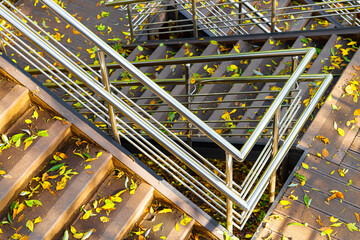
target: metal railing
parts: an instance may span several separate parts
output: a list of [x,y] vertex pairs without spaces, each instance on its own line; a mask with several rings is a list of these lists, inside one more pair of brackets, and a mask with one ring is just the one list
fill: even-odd
[[[335,27],[359,26],[360,20],[358,16],[360,12],[360,5],[359,1],[344,0],[322,0],[322,2],[315,2],[308,0],[304,3],[289,1],[272,0],[268,2],[261,2],[253,0],[226,0],[220,1],[210,0],[194,0],[190,1],[180,0],[123,0],[119,1],[108,1],[105,6],[121,6],[127,10],[129,25],[129,34],[132,39],[156,38],[163,34],[169,37],[179,36],[184,37],[187,35],[192,37],[205,36],[217,36],[238,35],[256,33],[262,32],[267,33],[274,32],[291,31],[294,25],[297,29],[302,25],[310,30],[326,27],[331,24],[335,24]],[[312,19],[314,23],[307,27],[305,23]],[[286,2],[290,2],[285,6]]]
[[[3,0],[0,5],[0,16],[5,20],[0,22],[2,40],[7,50],[37,69],[38,73],[32,70],[32,74],[40,73],[45,77],[45,81],[55,85],[67,96],[69,101],[77,103],[75,107],[82,106],[81,114],[84,109],[95,116],[94,121],[100,121],[109,127],[116,139],[130,143],[194,195],[220,216],[227,219],[229,232],[234,227],[242,229],[268,184],[272,175],[276,170],[295,140],[297,135],[332,80],[332,76],[327,74],[307,75],[303,73],[315,54],[315,48],[232,54],[221,56],[199,57],[182,59],[154,60],[136,64],[139,66],[151,66],[181,64],[186,63],[187,70],[194,63],[229,60],[304,56],[289,76],[260,76],[202,80],[204,84],[220,81],[255,82],[275,82],[280,81],[284,83],[280,90],[268,91],[276,95],[267,107],[266,111],[247,141],[240,151],[233,146],[168,93],[89,30],[58,5],[51,0],[40,0],[44,4],[94,44],[98,48],[100,65],[92,68],[15,7],[9,1]],[[119,88],[117,83],[108,81],[107,67],[104,54],[115,61],[117,65],[136,79],[132,83],[139,84],[155,94],[175,112],[181,115],[184,122],[194,131],[201,132],[224,150],[226,157],[226,164],[224,168],[216,166],[197,152],[177,135],[139,105],[135,98],[129,97],[129,87]],[[267,143],[245,179],[241,182],[233,182],[233,165],[238,164],[245,159],[263,132],[271,123],[274,130],[269,136]],[[297,111],[301,108],[301,91],[298,86],[298,81],[322,81],[309,104],[300,115]],[[166,151],[155,146],[143,133],[158,142]],[[191,90],[187,89],[186,106],[194,104],[189,97]],[[189,173],[184,166],[191,168],[194,173]],[[184,74],[189,83],[190,73]],[[295,115],[299,115],[298,121],[293,121]],[[52,67],[60,64],[64,69]],[[239,161],[233,162],[232,157]]]

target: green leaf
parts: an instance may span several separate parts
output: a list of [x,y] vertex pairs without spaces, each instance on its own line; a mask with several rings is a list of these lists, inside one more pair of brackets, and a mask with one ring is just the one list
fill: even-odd
[[347,226],[349,230],[349,231],[353,232],[354,231],[359,231],[357,227],[356,228],[356,223],[348,223]]
[[224,231],[223,235],[224,239],[225,240],[232,240],[230,236],[227,232]]
[[93,232],[93,229],[89,230],[91,231],[86,232],[82,238],[81,239],[81,240],[85,240],[89,238]]
[[211,40],[210,43],[214,45],[218,45],[218,42],[214,40]]
[[47,132],[47,130],[42,130],[38,131],[37,135],[43,137],[45,137],[49,136]]
[[298,180],[302,181],[306,181],[308,179],[306,177],[300,174],[296,173],[294,173],[294,176],[298,178]]
[[301,39],[301,41],[307,44],[309,44],[308,40],[306,39],[308,38],[305,38]]
[[304,197],[304,201],[307,207],[308,209],[311,203],[312,199],[308,197],[309,196],[305,193]]
[[63,237],[63,239],[61,240],[68,240],[69,239],[69,235],[68,230],[65,230]]
[[295,222],[293,223],[291,223],[287,226],[297,225],[298,226],[302,226],[306,227],[308,225],[306,223],[304,224],[299,223]]
[[48,170],[45,172],[50,172],[59,170],[61,167],[65,165],[65,163],[60,163],[62,164],[58,164],[52,167]]
[[141,51],[143,51],[143,47],[139,45],[138,44],[138,49]]
[[331,46],[331,52],[332,56],[335,56],[335,52],[333,48]]
[[25,200],[26,205],[29,207],[38,206],[42,206],[42,203],[38,200]]

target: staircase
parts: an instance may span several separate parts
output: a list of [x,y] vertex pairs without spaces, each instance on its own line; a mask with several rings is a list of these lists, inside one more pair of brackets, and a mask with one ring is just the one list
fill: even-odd
[[[153,1],[149,0],[135,1],[106,1],[105,6],[114,6],[119,7],[127,14],[128,22],[127,26],[128,28],[127,34],[132,40],[143,41],[158,39],[166,39],[191,37],[195,38],[208,36],[215,37],[234,35],[250,35],[260,33],[273,33],[290,32],[302,30],[318,30],[322,28],[346,28],[359,26],[360,20],[358,15],[360,5],[358,1],[331,1],[325,0],[318,2],[307,0],[300,2],[281,0],[259,1],[255,0],[245,1],[224,0],[196,1],[185,1],[181,0],[167,1]],[[301,29],[297,30],[295,26],[305,24]]]
[[[329,80],[327,73],[340,74],[357,49],[354,36],[333,34],[316,37],[307,36],[270,38],[247,40],[239,38],[210,40],[196,39],[185,43],[181,41],[169,41],[162,44],[151,42],[141,45],[129,45],[117,50],[145,75],[149,76],[163,89],[229,142],[235,144],[246,144],[259,123],[266,119],[267,110],[276,99],[297,67],[306,57],[297,58],[287,52],[285,56],[277,55],[275,51],[308,47],[315,47],[317,54],[305,68],[303,79],[294,85],[279,108],[281,133],[285,139],[281,145],[289,149],[296,139],[290,130],[299,128],[298,120],[305,121],[306,117],[299,112],[316,101],[309,101],[313,97],[319,97],[318,91],[323,93]],[[63,68],[55,69],[48,66],[57,66],[46,57],[36,56],[31,63],[16,47],[21,40],[9,31],[1,33],[13,44],[6,44],[10,55],[23,68],[49,88],[72,107],[109,135],[121,135],[122,146],[142,156],[146,150],[152,154],[150,159],[144,158],[144,162],[156,163],[162,170],[161,176],[170,182],[175,181],[177,186],[184,186],[184,192],[194,189],[187,197],[197,203],[199,198],[217,212],[208,212],[222,223],[226,221],[228,206],[232,209],[234,205],[229,195],[233,194],[235,188],[245,200],[252,199],[251,208],[235,212],[235,227],[242,230],[257,201],[252,195],[257,182],[263,182],[260,197],[268,182],[264,176],[269,174],[267,166],[274,170],[285,155],[283,151],[275,163],[269,160],[272,149],[274,130],[277,121],[271,116],[260,132],[261,138],[256,143],[261,148],[256,152],[251,152],[249,156],[262,158],[243,179],[238,179],[232,188],[228,188],[227,170],[225,165],[215,166],[204,158],[224,158],[224,151],[220,152],[214,142],[210,143],[203,133],[179,113],[170,107],[168,102],[154,94],[154,89],[136,80],[138,71],[130,71],[132,75],[120,69],[120,65],[109,58],[105,59],[109,72],[110,90],[106,88],[104,65],[81,66],[93,61],[90,57],[80,61],[76,54],[69,51],[49,56],[70,69],[71,75]],[[145,166],[135,159],[137,167],[126,150],[117,145],[125,154],[107,146],[87,131],[95,129],[78,130],[83,123],[75,123],[72,118],[57,110],[64,119],[68,119],[76,128],[71,127],[72,137],[50,153],[50,162],[53,154],[57,152],[74,157],[81,166],[67,164],[78,173],[69,179],[65,187],[71,187],[71,180],[83,176],[97,176],[103,172],[92,190],[87,189],[85,182],[80,190],[70,190],[74,194],[86,189],[90,192],[81,196],[61,197],[67,188],[58,191],[61,199],[74,199],[60,204],[66,213],[62,215],[49,202],[49,212],[43,214],[53,218],[51,228],[40,227],[42,223],[37,223],[39,228],[29,235],[35,239],[54,235],[71,234],[81,238],[91,234],[94,238],[115,239],[148,237],[152,238],[187,239],[195,225],[206,226],[213,236],[220,238],[224,229],[177,191],[159,178],[150,175]],[[141,124],[152,123],[157,127],[164,125],[169,129],[162,131],[175,140],[169,146],[177,144],[189,151],[175,156],[176,160],[156,145],[143,146],[153,141],[137,124],[132,123],[138,112],[143,118]],[[222,195],[200,176],[188,169],[201,161],[216,180],[220,179],[221,190],[231,190]],[[272,58],[267,57],[227,61],[226,57],[237,54],[245,56],[248,52],[274,54]],[[301,30],[308,21],[304,20],[292,25],[293,29]],[[41,177],[53,166],[49,164],[34,175]],[[77,146],[83,138],[88,142],[95,138],[98,146],[82,144]],[[204,142],[212,147],[214,151],[204,150],[196,144]],[[103,211],[103,204],[114,202],[114,210]],[[224,56],[225,60],[199,61],[208,57]],[[66,209],[67,204],[77,204],[73,215]],[[95,50],[83,48],[81,54],[96,54]],[[87,163],[88,157],[84,153],[92,157],[104,152],[93,162]],[[129,112],[118,110],[127,103],[133,111]],[[38,88],[34,84],[30,87],[18,80],[37,95]],[[111,129],[110,118],[115,118],[117,122],[116,128]],[[62,219],[70,219],[66,226],[58,227]],[[75,44],[67,44],[68,49],[78,51]],[[75,59],[72,64],[66,65],[67,56]],[[187,161],[190,157],[193,162],[180,162],[182,155]],[[44,193],[53,198],[53,194],[45,189],[40,195]],[[34,63],[38,69],[28,69],[28,65]],[[186,61],[192,62],[184,69],[181,65]],[[102,166],[96,166],[100,158],[104,158]],[[50,179],[49,183],[55,188],[56,180]],[[113,117],[108,103],[115,108]],[[114,157],[107,159],[106,150]],[[72,75],[77,76],[82,82],[75,80]],[[172,150],[163,142],[162,147]],[[194,185],[187,185],[189,178]],[[228,162],[230,154],[225,150]],[[135,214],[125,218],[123,214]],[[294,139],[286,142],[289,135]],[[28,218],[35,222],[36,216]],[[56,72],[55,78],[48,75]],[[296,117],[289,120],[292,113]],[[22,12],[13,9],[18,15]],[[187,140],[188,145],[184,144],[182,140]],[[38,59],[45,62],[42,66]],[[96,231],[90,230],[96,225]],[[88,178],[87,182],[95,181]]]
[[[0,238],[5,239],[130,239],[135,235],[137,240],[146,233],[147,239],[159,239],[164,236],[170,239],[188,239],[195,223],[194,219],[173,207],[168,207],[164,201],[154,197],[156,190],[136,175],[119,166],[119,161],[85,135],[79,135],[79,130],[61,116],[51,110],[48,105],[39,105],[27,89],[13,82],[2,79],[0,85],[1,132],[0,177]],[[134,225],[141,227],[142,231],[132,231]],[[150,217],[157,220],[148,221]]]

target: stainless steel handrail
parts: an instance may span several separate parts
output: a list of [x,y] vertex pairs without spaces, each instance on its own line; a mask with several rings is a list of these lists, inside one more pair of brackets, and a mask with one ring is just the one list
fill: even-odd
[[207,125],[202,122],[198,117],[187,109],[187,108],[180,104],[169,94],[161,88],[137,68],[131,64],[124,58],[101,39],[73,17],[59,6],[51,0],[40,0],[45,4],[52,10],[81,33],[81,34],[92,42],[108,56],[120,65],[133,76],[140,81],[153,92],[161,98],[165,102],[166,102],[173,108],[198,128],[213,141],[219,146],[234,157],[237,161],[243,161],[242,157],[241,159],[239,150],[237,149]]
[[[87,93],[86,89],[77,84],[66,76],[61,69],[51,68],[52,64],[40,55],[12,32],[15,30],[3,27],[1,33],[7,46],[23,57],[28,62],[34,61],[39,64],[34,66],[42,73],[55,82],[60,88],[64,89],[55,78],[65,77],[60,81],[70,89],[74,86],[80,89],[80,97],[83,92],[86,96],[80,100],[74,95],[74,99],[78,102],[86,101],[88,110],[95,115],[108,126],[112,126],[114,134],[118,131],[120,136],[135,146],[141,146],[140,152],[147,151],[152,154],[151,160],[158,164],[165,172],[178,174],[174,178],[181,183],[202,200],[207,202],[220,215],[228,218],[229,232],[233,226],[241,229],[252,211],[271,177],[285,156],[295,139],[297,134],[331,82],[332,76],[325,74],[300,75],[305,69],[315,52],[315,48],[288,50],[253,53],[244,53],[237,56],[230,53],[225,60],[244,59],[251,59],[281,56],[287,56],[304,55],[300,64],[293,68],[292,75],[282,76],[264,76],[263,78],[270,80],[278,79],[282,82],[287,79],[285,84],[280,91],[276,91],[277,96],[263,118],[258,121],[258,125],[240,153],[246,156],[253,146],[264,129],[272,122],[279,138],[287,136],[276,155],[271,158],[271,162],[258,181],[259,175],[264,168],[271,154],[274,145],[278,144],[274,135],[270,133],[270,138],[247,177],[241,185],[232,180],[232,155],[225,149],[227,162],[226,167],[226,173],[222,172],[201,156],[184,143],[185,148],[176,142],[183,142],[160,124],[161,123],[143,110],[141,104],[137,104],[129,98],[125,94],[110,83],[101,84],[83,68],[90,66],[80,66],[57,47],[44,39],[38,32],[23,21],[5,5],[0,3],[0,15],[26,36],[36,45],[80,80],[96,94],[95,98]],[[208,188],[188,173],[153,145],[147,146],[148,140],[124,121],[126,118],[135,123],[172,154],[179,159],[221,193],[221,197],[216,195],[213,188]],[[296,83],[303,79],[324,80],[294,126],[292,121],[300,108],[301,91]],[[81,25],[61,8],[50,0],[42,0],[43,3],[61,16],[70,23],[80,32],[96,44],[100,42],[103,48],[98,47],[108,55],[106,51],[106,44],[92,35],[90,31]],[[143,64],[158,65],[192,63],[215,61],[224,61],[216,56],[211,56],[207,58],[189,58],[175,59],[164,62],[152,61]],[[126,69],[138,73],[137,69],[124,59],[110,51],[114,60]],[[111,106],[125,116],[124,120],[114,114],[111,121],[115,119],[117,123],[115,127],[108,120]],[[280,121],[272,121],[272,117],[282,109],[288,109]],[[106,67],[104,57],[102,56],[101,66],[103,78],[106,82]],[[239,79],[258,81],[260,77],[239,77]],[[244,210],[241,214],[233,209],[233,203]],[[153,80],[147,79],[138,79],[143,85],[147,86],[144,82]],[[212,83],[213,79],[206,79],[203,83]],[[173,138],[166,135],[162,130],[168,131]],[[287,99],[292,99],[290,103],[283,104]],[[15,47],[16,45],[25,55],[21,54]],[[124,132],[123,124],[130,131]],[[294,94],[292,98],[288,98],[290,92]],[[219,177],[211,171],[219,172]],[[58,73],[49,77],[48,72],[52,74]],[[162,158],[167,160],[161,164]],[[224,78],[224,82],[231,79]],[[179,169],[179,173],[173,172]],[[226,215],[221,211],[227,211]],[[144,77],[140,74],[138,78]],[[189,71],[189,64],[186,65]],[[104,99],[108,104],[103,103]],[[92,99],[87,100],[87,96]],[[116,93],[112,94],[110,90]]]
[[[105,90],[98,84],[90,79],[88,74],[82,69],[68,59],[66,55],[55,48],[47,44],[46,40],[37,37],[35,33],[25,26],[20,20],[16,19],[12,13],[5,6],[0,6],[0,15],[14,26],[25,35],[36,45],[50,56],[68,69],[72,73],[111,105],[124,114],[127,118],[136,123],[154,139],[158,141],[161,145],[175,156],[182,160],[192,169],[205,179],[218,190],[223,193],[237,205],[243,209],[248,211],[249,207],[245,201],[236,193],[229,188],[213,174],[193,160],[190,154],[185,151],[170,138],[157,128],[147,122],[147,120],[119,99],[115,99]],[[66,12],[53,1],[42,0],[47,6],[60,12]],[[71,22],[72,21],[77,21],[69,14]],[[139,72],[135,67],[127,66],[131,70],[135,69]],[[179,104],[174,98],[173,101]],[[187,108],[186,110],[193,115]],[[225,139],[222,140],[228,143]],[[84,31],[90,31],[82,29]]]

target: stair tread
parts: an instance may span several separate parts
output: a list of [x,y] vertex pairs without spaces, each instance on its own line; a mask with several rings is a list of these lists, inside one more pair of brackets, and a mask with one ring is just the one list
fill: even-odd
[[191,233],[195,220],[189,217],[185,217],[185,215],[180,211],[174,208],[170,207],[166,205],[160,204],[154,201],[151,206],[153,213],[148,208],[146,214],[144,218],[133,228],[131,232],[125,240],[136,240],[139,238],[138,234],[141,233],[140,235],[147,238],[152,240],[169,239],[176,239],[181,240],[188,239]]
[[[123,208],[128,208],[128,206],[135,203],[134,199],[138,192],[137,188],[132,195],[130,192],[131,179],[137,184],[139,189],[141,185],[148,185],[145,183],[139,183],[139,180],[126,174],[122,170],[118,169],[110,174],[103,182],[97,191],[85,206],[84,209],[88,211],[90,210],[97,215],[96,216],[92,216],[87,219],[82,219],[86,213],[82,212],[71,225],[79,232],[86,232],[93,228],[95,229],[91,236],[92,239],[107,239],[102,236],[107,233],[104,232],[114,229],[108,229],[111,223],[118,223],[117,221],[118,215],[125,219],[131,219],[133,213],[129,212],[130,215],[125,216],[121,214]],[[108,199],[116,205],[111,211],[100,210],[105,204],[105,199]],[[118,195],[121,199],[121,202],[117,202],[114,196],[124,190],[126,191]],[[96,212],[95,203],[100,212]],[[103,217],[105,222],[100,221]],[[125,183],[127,183],[127,188],[125,187]]]
[[[22,226],[18,233],[24,236],[26,235],[33,239],[52,239],[68,220],[72,214],[77,212],[83,202],[88,196],[92,190],[101,180],[111,166],[111,155],[92,145],[86,147],[88,143],[82,143],[81,147],[75,143],[80,141],[72,138],[63,145],[60,149],[57,149],[58,153],[64,153],[67,157],[55,163],[50,163],[53,159],[52,155],[46,159],[46,163],[37,177],[32,179],[30,184],[33,188],[39,185],[38,192],[29,198],[25,196],[17,198],[21,204],[27,199],[38,200],[42,203],[42,207],[26,207],[22,212],[24,215],[24,220],[18,222],[19,218],[15,218],[13,225],[4,225],[2,228],[4,236],[9,237],[14,234],[15,230]],[[62,169],[46,172],[58,164],[66,164],[66,171],[71,170],[80,174],[76,175],[68,173],[68,176],[72,178],[68,180],[64,189],[55,190],[56,186],[61,185],[60,182],[65,179],[64,175],[59,175]],[[99,158],[90,162],[85,162],[86,157],[82,158],[74,154],[73,151],[85,153],[89,148],[89,155],[93,157],[99,152],[103,152]],[[32,233],[25,225],[26,221],[35,219],[40,216],[44,221],[36,224]],[[45,180],[52,185],[51,189],[52,193],[46,189],[46,184]],[[87,170],[84,169],[85,165],[92,165],[91,169]],[[48,175],[57,177],[46,179],[45,171]],[[32,192],[29,187],[24,190]]]
[[[55,120],[50,123],[45,124],[47,131],[48,137],[38,137],[24,152],[24,142],[17,148],[13,147],[4,150],[0,157],[1,168],[5,173],[1,179],[0,177],[0,212],[4,211],[4,207],[24,188],[33,175],[39,168],[44,161],[70,133],[70,125],[61,123],[60,121]],[[40,112],[38,122],[41,122],[40,118],[44,115]],[[34,121],[36,127],[38,121]],[[25,141],[25,137],[21,140]]]

